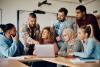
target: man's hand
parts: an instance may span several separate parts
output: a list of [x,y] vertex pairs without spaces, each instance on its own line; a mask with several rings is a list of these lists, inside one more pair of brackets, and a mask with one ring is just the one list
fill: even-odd
[[69,56],[73,56],[74,55],[73,52],[68,53]]
[[36,55],[37,54],[35,49],[33,52],[33,55]]
[[11,36],[13,40],[14,41],[18,41],[18,37],[17,34],[14,38],[11,34]]
[[37,41],[33,41],[34,44],[39,44],[39,42]]
[[68,49],[67,52],[68,53],[72,53],[74,51],[72,49]]
[[28,38],[27,41],[28,44],[39,44],[39,42],[35,40],[31,39],[33,38]]

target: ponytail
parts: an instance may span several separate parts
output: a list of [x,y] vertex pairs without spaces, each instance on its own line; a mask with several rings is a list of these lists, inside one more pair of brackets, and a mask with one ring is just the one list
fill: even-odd
[[88,34],[88,37],[93,37],[93,33],[92,30],[93,32],[92,27],[91,25],[85,25],[79,28],[84,29],[84,32]]
[[4,32],[4,30],[6,26],[7,25],[1,24],[0,23],[0,27],[3,32]]
[[86,26],[89,26],[91,30],[90,35],[89,37],[93,37],[93,29],[91,24],[90,24]]
[[15,27],[13,24],[9,23],[5,25],[3,24],[1,24],[0,27],[4,33],[9,30],[13,28],[14,27]]

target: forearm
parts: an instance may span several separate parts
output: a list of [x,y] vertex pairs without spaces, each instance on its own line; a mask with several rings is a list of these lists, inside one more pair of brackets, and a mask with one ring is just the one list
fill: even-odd
[[17,42],[15,40],[11,45],[11,47],[7,47],[6,49],[2,51],[3,55],[7,57],[12,57],[15,53],[17,49]]
[[59,50],[58,55],[63,56],[67,56],[67,52],[65,51],[60,51]]
[[90,56],[86,54],[87,53],[81,52],[74,52],[73,55],[84,58],[88,58]]
[[28,37],[26,42],[29,44],[38,44],[38,41],[35,40],[30,37]]

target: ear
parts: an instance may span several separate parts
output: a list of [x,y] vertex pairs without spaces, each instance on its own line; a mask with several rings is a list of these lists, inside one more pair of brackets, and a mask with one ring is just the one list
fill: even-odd
[[8,34],[11,34],[9,30],[8,29]]
[[85,38],[88,38],[88,33],[85,33]]
[[85,12],[83,12],[83,15],[85,15]]

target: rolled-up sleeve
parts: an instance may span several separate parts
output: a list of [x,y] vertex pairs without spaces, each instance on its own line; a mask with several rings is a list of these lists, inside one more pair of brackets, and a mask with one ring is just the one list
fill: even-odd
[[95,42],[91,39],[90,38],[84,48],[84,51],[82,52],[74,52],[74,55],[77,56],[84,58],[89,58],[94,49],[95,45]]
[[67,48],[66,44],[63,44],[63,45],[60,50],[59,49],[58,55],[63,56],[67,56]]

